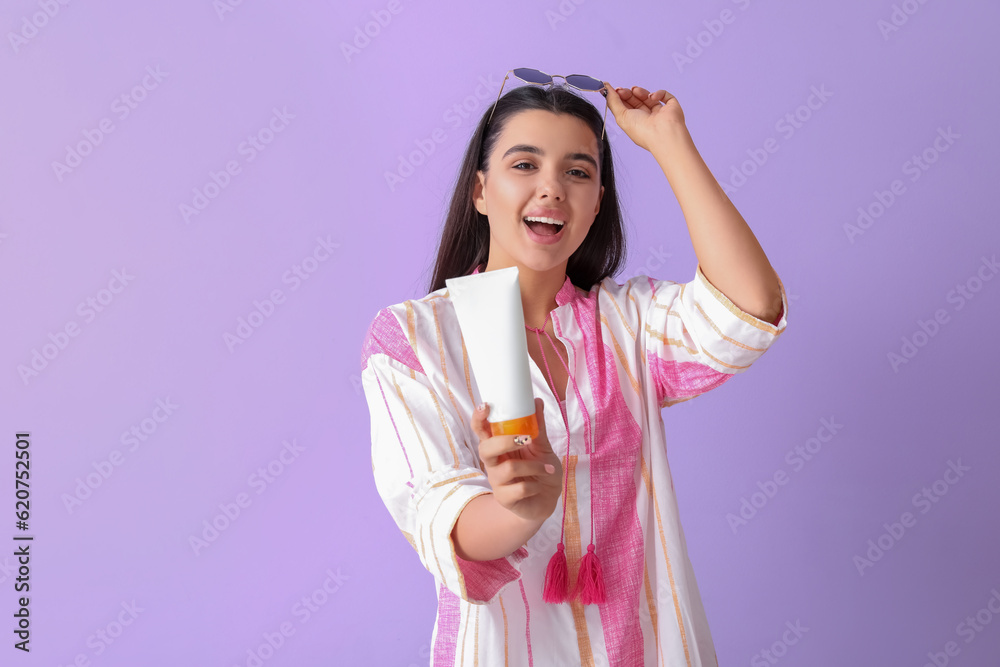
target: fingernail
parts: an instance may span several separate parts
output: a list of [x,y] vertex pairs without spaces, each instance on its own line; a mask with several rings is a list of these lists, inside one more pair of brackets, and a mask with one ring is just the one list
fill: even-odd
[[486,406],[485,402],[484,402],[477,406],[476,410],[480,412],[485,411],[486,407]]
[[556,471],[554,465],[550,464],[545,464],[544,469],[545,469],[547,473],[552,474]]
[[525,446],[531,443],[531,437],[527,435],[519,435],[514,437],[514,442],[519,446]]

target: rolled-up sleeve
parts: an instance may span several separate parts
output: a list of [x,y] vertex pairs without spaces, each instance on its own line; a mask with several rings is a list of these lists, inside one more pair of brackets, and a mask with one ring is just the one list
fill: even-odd
[[521,576],[517,564],[528,554],[524,548],[507,557],[489,561],[467,561],[457,556],[451,536],[456,521],[467,504],[475,497],[492,491],[487,477],[479,466],[478,445],[465,442],[464,430],[447,397],[439,396],[413,351],[395,315],[385,308],[373,321],[363,346],[361,379],[371,418],[372,466],[377,490],[397,526],[413,547],[425,568],[454,594],[471,603],[484,604],[491,602],[506,585]]
[[[640,276],[647,283],[650,291],[643,332],[646,356],[661,408],[691,399],[719,386],[737,374],[746,371],[777,339],[787,326],[787,295],[779,277],[781,309],[775,322],[765,322],[742,310],[707,280],[699,264],[693,280],[683,284]],[[645,291],[644,285],[637,284],[640,294]]]

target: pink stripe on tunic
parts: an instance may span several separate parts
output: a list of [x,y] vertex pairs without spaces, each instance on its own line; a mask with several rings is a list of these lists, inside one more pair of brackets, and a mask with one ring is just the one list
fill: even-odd
[[647,352],[647,359],[651,374],[655,383],[658,403],[662,403],[667,398],[681,398],[699,395],[721,385],[734,376],[733,374],[721,373],[703,364],[692,361],[682,361],[665,360],[652,352]]
[[[387,309],[383,309],[378,314],[370,326],[362,346],[361,366],[363,371],[367,366],[369,357],[378,353],[383,353],[407,367],[423,373],[423,369],[416,356],[396,317]],[[414,473],[388,401],[385,395],[385,390],[379,380],[379,389],[388,414],[408,467],[411,480]],[[407,485],[413,488],[413,484],[408,481]]]
[[434,649],[434,657],[433,664],[439,667],[455,665],[456,657],[456,648],[458,644],[458,632],[460,620],[460,598],[441,584],[439,588],[437,623],[437,634]]
[[[701,394],[719,386],[733,377],[733,375],[719,372],[704,364],[692,361],[681,362],[663,359],[650,350],[647,354],[647,360],[657,393],[657,403],[662,404],[666,398],[684,398]],[[654,302],[656,298],[656,282],[651,278],[647,277]]]
[[[409,470],[411,481],[414,475],[414,472],[397,426],[383,388],[381,382],[376,375],[376,380],[378,384],[381,394],[384,403],[395,433]],[[406,481],[407,485],[413,488],[412,482]]]
[[528,659],[528,667],[533,667],[533,661],[531,641],[530,630],[530,615],[529,606],[523,582],[523,580],[519,580],[519,584],[522,597],[525,606],[526,628],[526,643]]
[[[521,576],[519,571],[513,567],[507,557],[503,557],[486,561],[475,561],[465,560],[455,552],[455,557],[465,581],[466,593],[471,599],[485,601],[492,600],[504,586]],[[523,545],[510,555],[515,562],[519,562],[528,556],[528,551]]]
[[644,560],[644,539],[636,505],[637,488],[634,479],[643,442],[641,429],[626,405],[619,380],[617,362],[612,348],[598,339],[602,326],[596,312],[598,290],[572,304],[574,315],[584,340],[584,354],[596,412],[602,419],[591,427],[593,448],[590,458],[592,481],[590,492],[593,504],[594,544],[602,565],[608,601],[600,606],[609,663],[616,666],[643,666],[643,641],[638,610]]
[[361,367],[363,371],[367,364],[368,359],[372,354],[384,353],[403,365],[420,373],[425,373],[397,319],[388,309],[383,309],[378,314],[370,326],[362,347]]

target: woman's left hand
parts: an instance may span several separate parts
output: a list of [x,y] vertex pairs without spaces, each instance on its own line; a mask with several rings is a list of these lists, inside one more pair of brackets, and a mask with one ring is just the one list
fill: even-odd
[[639,86],[618,89],[605,82],[609,110],[613,113],[618,126],[639,146],[649,150],[655,136],[680,127],[686,129],[683,111],[675,97],[663,89],[658,90],[652,93]]

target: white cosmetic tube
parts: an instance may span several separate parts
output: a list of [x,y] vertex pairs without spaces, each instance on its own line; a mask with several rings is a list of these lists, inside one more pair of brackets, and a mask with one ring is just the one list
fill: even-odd
[[490,405],[489,421],[492,436],[526,434],[536,438],[538,433],[521,297],[517,266],[448,279],[445,282],[453,304],[482,400]]

